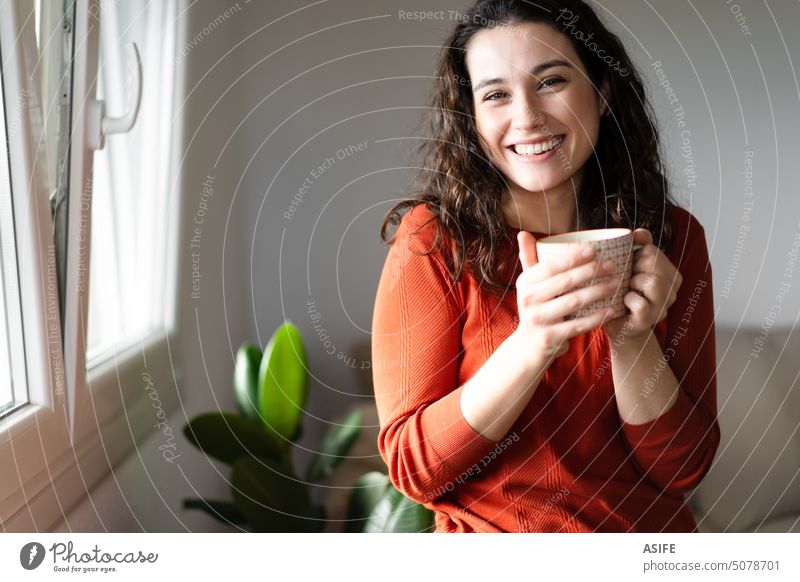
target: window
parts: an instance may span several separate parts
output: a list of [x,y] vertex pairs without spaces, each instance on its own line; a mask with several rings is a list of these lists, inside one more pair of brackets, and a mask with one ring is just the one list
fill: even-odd
[[[20,314],[19,294],[17,280],[17,265],[10,177],[7,146],[8,135],[2,87],[2,79],[0,79],[0,156],[0,417],[10,414],[16,407],[27,402],[27,390],[24,365],[24,355]],[[18,126],[17,119],[12,118],[10,126],[12,130]]]
[[174,70],[178,1],[35,0],[31,2],[0,2],[0,96],[0,358],[0,521],[5,531],[46,530],[139,442],[152,433],[157,411],[141,380],[145,373],[156,383],[160,407],[167,411],[176,404],[179,369],[170,359],[168,342],[173,339],[177,196],[170,196],[179,153],[173,146]]
[[31,3],[1,2],[0,7],[0,49],[3,109],[0,146],[0,261],[3,315],[0,333],[3,338],[3,398],[6,409],[0,421],[0,517],[4,530],[32,529],[41,524],[40,516],[52,505],[52,480],[70,458],[70,441],[67,421],[64,361],[62,349],[58,288],[47,175],[44,113],[48,102],[41,99],[40,72]]
[[104,148],[95,152],[92,180],[92,273],[89,300],[87,355],[89,365],[114,349],[136,341],[164,325],[166,270],[167,224],[170,184],[169,167],[172,131],[175,34],[176,3],[172,2],[150,2],[143,0],[133,0],[124,2],[102,2],[97,97],[105,102],[107,115],[122,116],[135,97],[131,93],[129,47],[134,42],[141,52],[143,77],[141,102],[137,122],[128,133],[108,136]]
[[[72,110],[69,159],[69,183],[61,245],[65,256],[64,345],[70,421],[73,439],[90,441],[105,431],[122,430],[139,440],[153,428],[153,406],[141,384],[144,372],[157,381],[159,401],[166,410],[178,401],[174,385],[179,372],[170,360],[168,342],[174,331],[174,288],[177,197],[170,197],[177,152],[173,146],[172,116],[174,112],[172,59],[176,38],[177,2],[145,0],[116,1],[82,0],[75,4],[75,39],[72,60]],[[111,460],[128,452],[133,444],[118,439],[102,445]]]

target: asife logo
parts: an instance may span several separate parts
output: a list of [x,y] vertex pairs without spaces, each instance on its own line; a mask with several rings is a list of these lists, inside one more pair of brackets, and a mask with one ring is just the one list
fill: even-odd
[[45,557],[45,549],[42,544],[35,542],[30,542],[23,546],[20,552],[20,562],[23,568],[27,570],[32,570],[41,565]]

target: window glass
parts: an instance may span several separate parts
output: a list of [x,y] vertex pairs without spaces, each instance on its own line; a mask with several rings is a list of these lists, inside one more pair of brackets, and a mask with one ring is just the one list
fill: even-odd
[[163,328],[166,275],[166,247],[169,189],[169,163],[172,132],[172,115],[176,3],[132,0],[124,2],[110,1],[101,3],[100,51],[98,69],[98,98],[105,101],[108,115],[122,116],[133,101],[131,93],[132,66],[126,48],[129,43],[136,43],[142,63],[142,97],[138,118],[130,133],[107,136],[104,148],[95,153],[92,180],[92,229],[87,360],[102,356],[138,340],[150,332]]
[[21,107],[6,107],[3,81],[0,74],[0,328],[0,416],[7,414],[16,407],[29,401],[24,370],[24,355],[20,308],[15,238],[14,231],[12,196],[10,174],[8,141],[12,134],[19,131],[21,113],[24,109],[23,96],[19,96]]

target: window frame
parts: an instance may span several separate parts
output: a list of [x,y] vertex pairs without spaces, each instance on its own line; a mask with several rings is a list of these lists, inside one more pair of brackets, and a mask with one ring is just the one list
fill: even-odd
[[[0,261],[4,262],[0,270],[0,335],[0,351],[0,359],[5,360],[3,368],[7,367],[7,378],[4,373],[0,378],[0,382],[9,381],[8,390],[10,397],[10,404],[0,395],[0,420],[12,414],[21,406],[28,403],[27,374],[25,368],[24,339],[22,331],[22,310],[18,276],[17,244],[14,223],[14,206],[12,194],[10,159],[7,144],[7,136],[14,131],[14,118],[10,124],[6,118],[5,97],[0,93],[0,155],[0,181],[8,184],[8,199],[3,198],[0,202]],[[0,78],[0,92],[4,83]]]
[[[51,460],[64,459],[69,450],[69,433],[66,418],[66,396],[58,301],[48,309],[45,290],[48,284],[57,284],[55,270],[47,277],[46,261],[48,252],[54,252],[48,194],[41,145],[42,128],[35,54],[36,48],[32,18],[23,19],[18,2],[0,3],[0,56],[3,60],[3,85],[7,116],[19,119],[19,125],[8,137],[10,177],[14,215],[21,310],[23,314],[23,332],[29,404],[0,420],[0,467],[15,467],[15,478],[0,480],[0,521],[7,530],[11,516],[25,513],[31,502],[31,492],[45,489],[49,483],[51,472],[59,466]],[[27,94],[26,103],[12,97]],[[48,328],[56,339],[48,338]]]
[[[28,364],[36,364],[34,374],[29,374],[29,385],[42,387],[35,394],[30,389],[31,403],[0,422],[0,467],[14,466],[16,457],[25,459],[25,470],[16,483],[0,485],[0,522],[6,531],[44,531],[60,521],[112,468],[154,433],[157,420],[152,388],[147,390],[144,373],[157,380],[158,407],[168,412],[176,408],[182,373],[170,350],[177,340],[178,309],[179,217],[180,196],[175,193],[183,128],[179,105],[184,86],[184,75],[176,75],[172,94],[173,132],[170,147],[169,196],[164,314],[164,327],[104,354],[87,365],[83,333],[87,330],[91,232],[91,200],[94,193],[88,190],[88,205],[80,203],[84,185],[91,187],[92,150],[86,139],[96,93],[95,80],[99,43],[100,0],[76,0],[73,25],[74,39],[69,176],[70,199],[67,214],[66,289],[63,319],[63,383],[56,387],[52,368],[47,362],[41,336],[46,324],[45,304],[37,301],[36,273],[28,273],[27,291],[22,293],[32,305],[24,305],[26,342],[30,333],[32,346],[27,353]],[[21,61],[35,61],[36,42],[32,19],[21,13],[34,7],[14,0],[0,4],[1,37],[23,39],[27,50],[15,56]],[[45,182],[36,183],[35,195],[21,201],[34,205],[38,219],[49,226],[38,230],[38,239],[29,242],[25,260],[19,255],[19,263],[38,264],[53,228]],[[43,160],[28,155],[15,169],[16,180],[24,184],[26,175],[36,175],[31,162],[43,166]],[[181,0],[177,0],[174,40],[176,45],[185,34]],[[81,255],[75,234],[80,232],[81,220],[84,226],[83,241],[86,250]],[[39,95],[38,83],[30,82],[32,92]],[[79,291],[79,276],[86,277],[83,290]],[[32,236],[38,229],[25,229]],[[21,75],[16,88],[25,80]]]

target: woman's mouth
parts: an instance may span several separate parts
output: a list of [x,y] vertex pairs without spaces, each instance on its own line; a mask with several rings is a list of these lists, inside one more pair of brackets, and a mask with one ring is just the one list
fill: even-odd
[[554,137],[548,141],[534,144],[515,144],[507,148],[515,154],[517,158],[527,161],[543,161],[552,156],[554,151],[556,151],[565,139],[564,135]]
[[519,155],[527,156],[534,155],[540,155],[556,148],[563,142],[564,136],[557,136],[546,142],[542,142],[534,144],[515,144],[511,146],[512,150]]

